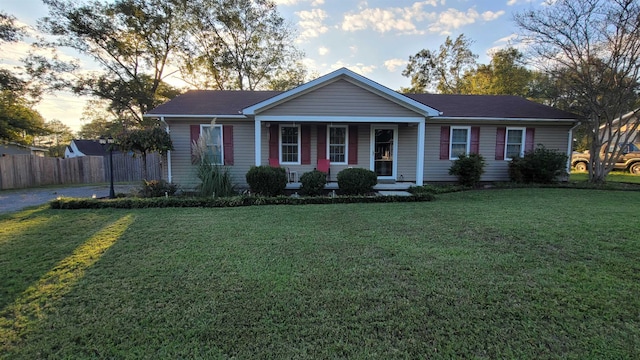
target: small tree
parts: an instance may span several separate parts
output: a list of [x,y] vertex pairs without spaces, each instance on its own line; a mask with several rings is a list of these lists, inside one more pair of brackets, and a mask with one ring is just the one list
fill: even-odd
[[125,132],[118,136],[117,141],[119,148],[126,151],[137,151],[141,153],[143,161],[143,178],[147,180],[147,153],[156,151],[163,156],[169,151],[173,149],[172,141],[168,133],[158,127],[155,127],[147,129],[141,129]]
[[454,161],[449,170],[449,174],[457,176],[460,184],[466,186],[476,186],[479,182],[484,171],[485,161],[483,157],[479,154],[472,153],[468,155],[464,154],[459,155],[458,159]]

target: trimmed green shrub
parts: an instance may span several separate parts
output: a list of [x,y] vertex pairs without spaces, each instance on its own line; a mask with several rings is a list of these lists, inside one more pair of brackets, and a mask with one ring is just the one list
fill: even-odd
[[186,197],[132,198],[125,198],[105,200],[86,198],[64,198],[52,200],[49,204],[52,209],[90,209],[113,208],[128,209],[151,208],[182,207],[233,207],[263,205],[299,205],[322,204],[369,203],[414,202],[433,201],[437,198],[432,194],[424,193],[410,196],[354,196],[322,197],[299,197],[283,196],[269,197],[245,195],[223,198]]
[[174,195],[177,190],[177,185],[167,182],[164,180],[154,180],[146,181],[148,180],[143,180],[142,186],[138,192],[138,196],[146,198],[157,197],[170,196]]
[[269,166],[252,166],[246,175],[246,180],[250,188],[253,193],[268,196],[274,196],[283,194],[287,183],[287,177],[286,170],[282,167],[277,168]]
[[317,196],[322,194],[326,183],[326,173],[316,170],[312,170],[314,171],[307,172],[302,175],[300,179],[301,185],[301,190],[302,194],[310,196]]
[[339,189],[346,195],[360,195],[369,193],[373,191],[373,187],[377,184],[377,177],[374,171],[362,168],[347,168],[338,173],[337,177]]
[[459,184],[472,187],[478,184],[482,175],[484,172],[485,161],[481,154],[472,153],[468,155],[462,153],[453,163],[449,170],[449,174],[457,176]]
[[566,166],[568,159],[567,155],[558,151],[547,149],[540,144],[535,150],[527,152],[522,158],[519,157],[513,158],[509,165],[509,174],[511,181],[523,183],[534,183],[547,184],[556,182],[559,177],[567,175],[566,170]]

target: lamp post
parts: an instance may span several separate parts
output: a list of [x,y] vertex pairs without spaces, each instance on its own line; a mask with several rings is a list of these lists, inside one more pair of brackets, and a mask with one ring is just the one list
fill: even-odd
[[103,145],[108,144],[109,144],[109,154],[110,176],[110,187],[109,198],[111,199],[115,199],[114,183],[113,168],[113,145],[115,141],[112,137],[105,138],[104,136],[103,136],[99,138],[99,143]]

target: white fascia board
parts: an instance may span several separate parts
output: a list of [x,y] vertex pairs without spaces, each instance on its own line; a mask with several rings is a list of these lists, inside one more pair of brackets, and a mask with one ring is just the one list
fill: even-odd
[[551,119],[529,118],[504,118],[482,117],[446,117],[442,116],[434,119],[436,122],[445,121],[454,121],[461,122],[459,121],[470,122],[480,121],[499,122],[510,122],[514,121],[531,122],[559,123],[565,123],[569,124],[578,122],[578,119]]
[[168,114],[146,114],[142,117],[151,118],[207,118],[211,118],[234,119],[248,119],[247,116],[243,115],[216,114],[196,115],[190,115]]
[[426,116],[439,116],[440,112],[408,97],[379,84],[346,68],[342,68],[295,88],[275,96],[264,101],[244,109],[242,114],[249,115],[254,115],[259,111],[278,103],[288,98],[293,97],[310,90],[321,85],[330,83],[342,77],[347,79],[351,79],[351,82],[357,85],[362,85],[387,98],[403,106],[410,108],[414,111]]
[[256,121],[267,122],[294,122],[298,123],[309,122],[321,122],[344,123],[419,123],[425,120],[423,117],[359,117],[337,116],[261,116],[259,115],[255,117]]

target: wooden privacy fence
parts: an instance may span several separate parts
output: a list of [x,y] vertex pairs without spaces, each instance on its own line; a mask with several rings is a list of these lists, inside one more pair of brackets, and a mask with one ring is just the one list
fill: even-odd
[[[0,190],[35,187],[46,185],[58,185],[108,182],[110,178],[109,156],[88,156],[64,159],[29,155],[9,155],[0,157]],[[134,157],[129,154],[113,153],[114,182],[121,182],[142,181],[142,159],[139,155]],[[147,158],[147,180],[161,179],[161,157],[157,154],[150,154]]]
[[[143,172],[142,174],[143,162],[141,154],[132,155],[132,153],[125,153],[113,152],[113,159],[114,181],[117,182],[122,182],[143,181]],[[157,153],[152,153],[147,155],[147,180],[157,180],[161,179],[161,156]],[[107,155],[104,162],[105,170],[105,180],[109,181],[110,172],[109,161],[109,155]]]

